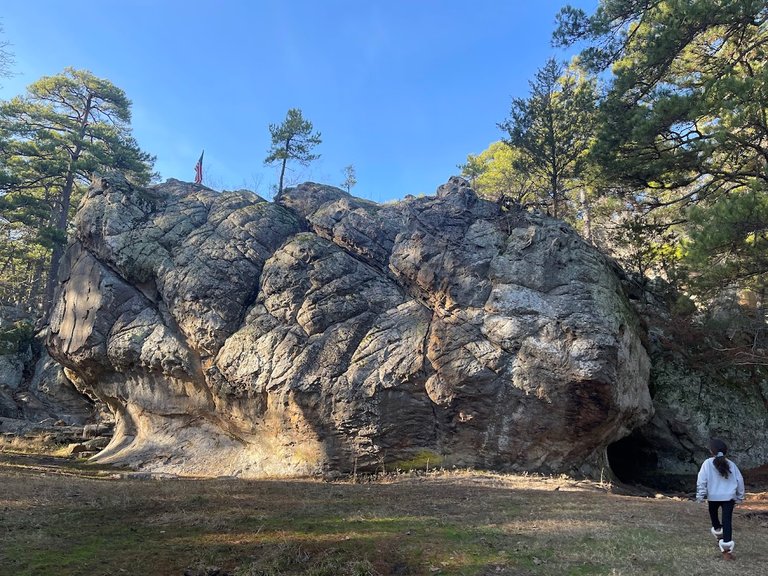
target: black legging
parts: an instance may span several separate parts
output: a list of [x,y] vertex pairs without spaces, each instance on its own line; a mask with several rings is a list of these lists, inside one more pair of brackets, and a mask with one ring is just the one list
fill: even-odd
[[[732,541],[732,517],[735,505],[735,500],[728,501],[708,501],[708,507],[712,525],[718,531],[721,527],[723,531],[723,539],[726,543]],[[722,523],[718,516],[718,510],[722,506]]]

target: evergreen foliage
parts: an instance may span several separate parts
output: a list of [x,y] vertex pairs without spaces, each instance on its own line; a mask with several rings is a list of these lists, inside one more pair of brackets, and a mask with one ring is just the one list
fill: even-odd
[[23,352],[24,348],[31,346],[34,340],[34,326],[32,322],[28,320],[18,320],[3,326],[4,325],[0,325],[0,355],[11,355]]
[[767,287],[765,276],[768,266],[768,194],[747,188],[718,198],[716,202],[694,206],[689,211],[690,220],[688,229],[687,260],[694,272],[690,281],[698,293],[710,295],[717,293],[721,287],[735,282],[758,293],[764,293]]
[[271,135],[272,145],[264,164],[280,163],[281,167],[278,189],[279,194],[283,189],[286,166],[289,160],[294,160],[303,165],[307,165],[321,156],[312,153],[313,148],[322,142],[320,132],[312,133],[313,127],[312,123],[304,119],[301,110],[293,108],[288,110],[285,120],[280,124],[270,124],[269,129]]
[[138,184],[147,184],[154,176],[152,169],[154,158],[140,149],[130,133],[130,102],[123,91],[107,80],[99,78],[87,71],[67,68],[63,73],[38,80],[28,87],[27,93],[0,104],[0,207],[2,211],[0,222],[0,283],[0,299],[45,313],[53,295],[59,260],[63,252],[69,222],[78,198],[83,192],[94,172],[119,170]]
[[768,216],[764,208],[768,183],[768,5],[762,0],[657,0],[642,3],[635,0],[602,0],[595,14],[590,16],[569,6],[561,11],[554,39],[560,46],[585,41],[589,45],[581,54],[581,64],[594,73],[611,68],[612,79],[602,103],[593,157],[608,185],[635,200],[642,214],[658,211],[681,244],[680,254],[690,274],[684,286],[705,299],[717,292],[748,288],[764,294],[768,279],[768,261],[764,254]]
[[547,205],[554,217],[564,217],[564,206],[570,195],[579,185],[579,180],[586,167],[586,156],[593,137],[597,96],[595,79],[584,75],[575,67],[566,69],[554,59],[550,59],[536,74],[530,85],[530,97],[513,99],[509,118],[498,126],[509,135],[505,141],[519,152],[514,165],[518,171],[530,174],[541,187],[537,195],[541,197],[548,196]]
[[466,163],[459,166],[462,176],[468,180],[473,188],[479,195],[497,202],[510,201],[528,207],[545,207],[548,199],[538,196],[545,187],[541,182],[535,182],[535,176],[519,167],[525,162],[521,157],[522,153],[517,149],[502,141],[498,141],[491,144],[488,148],[477,155],[468,155]]

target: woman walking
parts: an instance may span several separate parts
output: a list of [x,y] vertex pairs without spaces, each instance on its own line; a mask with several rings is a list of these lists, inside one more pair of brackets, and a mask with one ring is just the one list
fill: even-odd
[[728,447],[721,439],[714,438],[709,441],[709,450],[713,456],[704,461],[698,474],[696,499],[699,503],[707,499],[712,528],[711,532],[718,540],[719,547],[725,560],[733,560],[734,541],[732,535],[732,518],[735,505],[744,501],[744,483],[742,475],[735,463],[726,458]]

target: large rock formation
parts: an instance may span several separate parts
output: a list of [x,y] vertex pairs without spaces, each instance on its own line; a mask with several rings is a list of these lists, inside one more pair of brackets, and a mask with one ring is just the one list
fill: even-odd
[[[681,296],[658,279],[634,293],[639,297],[632,300],[648,330],[648,348],[652,366],[649,386],[655,409],[654,417],[608,449],[612,469],[621,479],[666,489],[691,490],[702,461],[710,456],[707,448],[709,437],[721,437],[730,446],[729,456],[737,462],[748,482],[752,479],[751,469],[764,468],[768,461],[768,368],[765,363],[766,351],[754,348],[755,333],[742,334],[743,341],[730,329],[725,332],[670,312],[674,301]],[[728,309],[728,325],[734,326],[746,310]]]
[[41,337],[34,334],[35,317],[13,306],[0,305],[0,418],[20,419],[35,422],[46,420],[62,421],[68,424],[82,424],[94,415],[93,403],[81,394],[66,376],[62,366],[52,360],[40,344]]
[[76,232],[64,259],[48,347],[82,387],[106,403],[117,416],[115,438],[97,459],[170,472],[245,475],[291,475],[418,466],[462,465],[508,470],[594,473],[604,463],[605,449],[653,415],[648,388],[649,360],[638,333],[638,322],[609,263],[562,222],[521,210],[502,211],[496,204],[478,199],[462,179],[451,179],[436,195],[382,205],[355,198],[335,188],[308,183],[286,191],[270,203],[249,192],[217,192],[175,180],[147,189],[134,188],[117,176],[94,182],[76,215]]
[[24,380],[24,374],[28,369],[32,359],[31,335],[33,331],[34,318],[15,307],[0,305],[0,417],[17,418],[21,412],[20,408],[17,404],[15,396],[21,387]]

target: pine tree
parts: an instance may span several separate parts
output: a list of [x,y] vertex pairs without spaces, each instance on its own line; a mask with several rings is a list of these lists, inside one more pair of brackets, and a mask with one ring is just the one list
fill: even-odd
[[561,11],[554,42],[561,45],[587,41],[588,47],[581,53],[581,63],[594,73],[610,69],[612,76],[600,110],[600,123],[593,155],[605,178],[617,189],[627,189],[646,215],[656,212],[665,214],[667,227],[676,231],[688,277],[683,286],[695,292],[704,303],[721,293],[747,288],[763,295],[768,287],[768,259],[765,255],[768,224],[768,89],[768,4],[763,0],[656,0],[647,3],[630,0],[602,0],[593,16],[568,6]]
[[586,168],[587,153],[592,143],[597,96],[595,80],[584,75],[576,68],[566,69],[554,59],[550,59],[536,74],[534,80],[530,82],[530,94],[528,98],[517,98],[513,99],[509,118],[498,126],[508,134],[505,142],[521,153],[516,166],[519,172],[527,173],[547,187],[540,196],[549,196],[548,204],[554,217],[562,217],[565,203],[579,184],[578,180]]
[[271,135],[272,145],[264,164],[280,163],[281,167],[278,189],[278,194],[282,192],[287,162],[292,159],[303,165],[307,165],[321,156],[311,153],[313,148],[322,142],[320,132],[312,133],[313,127],[312,123],[304,119],[301,110],[292,108],[288,110],[285,120],[280,125],[270,124],[269,129]]
[[[46,278],[42,310],[47,313],[55,288],[59,262],[63,251],[74,199],[87,185],[93,172],[119,170],[139,185],[151,181],[154,158],[139,149],[130,131],[130,102],[123,91],[107,80],[99,78],[87,71],[68,68],[59,75],[42,78],[28,87],[27,93],[2,104],[0,108],[0,129],[4,142],[0,155],[2,198],[8,216],[6,227],[17,232],[3,234],[3,242],[17,245],[24,240],[37,255],[35,267],[39,267],[41,258],[49,260],[32,281],[36,286]],[[29,293],[30,305],[35,301],[35,293]]]
[[487,149],[476,155],[468,155],[466,163],[458,166],[463,177],[467,178],[474,189],[481,196],[500,203],[510,202],[529,207],[542,207],[546,205],[548,199],[537,197],[539,193],[546,188],[541,181],[536,181],[534,175],[524,171],[525,162],[520,151],[514,147],[502,141],[498,141],[491,144]]

